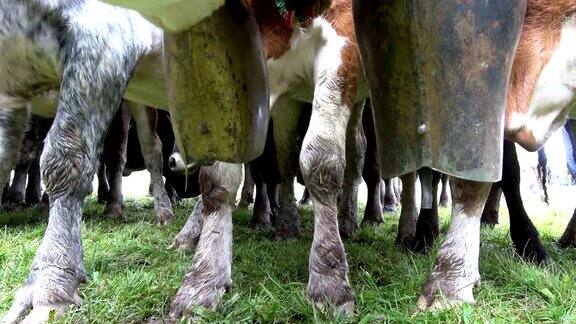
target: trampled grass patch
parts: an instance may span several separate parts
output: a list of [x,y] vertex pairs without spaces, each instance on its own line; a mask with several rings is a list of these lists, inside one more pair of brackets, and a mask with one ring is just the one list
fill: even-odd
[[[536,223],[553,262],[539,267],[525,262],[516,256],[510,241],[507,221],[493,229],[483,228],[480,267],[483,281],[476,293],[477,305],[461,307],[440,312],[418,312],[415,306],[421,288],[433,264],[438,245],[429,255],[413,254],[394,244],[398,214],[385,214],[385,224],[376,229],[361,229],[354,238],[345,241],[350,269],[350,280],[356,296],[356,315],[348,319],[314,309],[306,300],[306,285],[308,277],[308,256],[312,238],[313,213],[311,208],[301,208],[303,236],[299,241],[274,241],[272,230],[250,229],[250,210],[237,210],[234,215],[233,289],[217,311],[200,311],[200,319],[204,321],[231,322],[356,322],[363,323],[386,322],[487,322],[576,322],[576,251],[556,249],[555,242],[568,215],[557,215],[553,209],[538,217]],[[139,322],[164,316],[192,259],[192,254],[165,249],[184,223],[193,206],[193,201],[184,202],[175,209],[176,219],[171,225],[160,228],[154,225],[151,199],[127,200],[125,206],[126,222],[118,222],[101,219],[103,208],[90,197],[84,212],[83,234],[85,267],[90,281],[79,289],[85,304],[71,311],[64,317],[63,322]],[[33,209],[15,213],[0,213],[0,315],[10,307],[16,289],[24,283],[47,222],[46,212]],[[447,229],[450,211],[441,209],[442,231]]]

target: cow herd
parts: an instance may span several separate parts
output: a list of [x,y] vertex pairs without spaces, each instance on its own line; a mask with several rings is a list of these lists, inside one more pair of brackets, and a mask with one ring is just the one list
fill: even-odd
[[[444,307],[453,303],[474,303],[473,287],[481,281],[478,266],[481,218],[494,221],[502,192],[509,207],[511,236],[518,254],[539,264],[548,257],[522,204],[518,163],[514,142],[532,151],[541,147],[552,133],[564,124],[576,95],[576,0],[524,0],[476,4],[446,0],[423,2],[403,11],[404,1],[322,0],[246,0],[174,1],[182,6],[155,12],[150,7],[126,0],[1,0],[0,5],[0,186],[4,206],[9,208],[40,203],[49,206],[49,222],[27,279],[2,322],[46,322],[54,310],[58,317],[72,305],[80,305],[79,285],[87,280],[83,264],[81,229],[84,198],[91,193],[94,174],[99,178],[98,199],[106,203],[105,217],[122,218],[122,177],[136,170],[149,170],[157,225],[164,225],[173,219],[172,204],[181,198],[200,197],[182,230],[175,237],[171,247],[196,250],[192,262],[172,303],[168,317],[179,320],[197,306],[215,308],[232,284],[232,215],[244,174],[243,205],[249,204],[256,186],[252,225],[273,226],[277,240],[300,238],[300,221],[294,194],[295,178],[307,187],[303,203],[311,200],[314,211],[314,234],[309,259],[308,299],[318,307],[332,306],[352,314],[355,301],[342,237],[351,237],[360,225],[357,213],[358,187],[363,178],[369,191],[362,226],[379,226],[383,210],[392,210],[400,199],[401,209],[396,242],[414,251],[428,251],[439,233],[437,206],[448,204],[446,172],[451,174],[452,222],[417,304],[422,309]],[[218,56],[209,51],[224,42],[209,32],[201,52],[193,41],[175,49],[173,44],[185,44],[172,28],[181,24],[189,27],[222,6],[248,12],[242,19],[232,14],[232,24],[242,20],[238,39],[255,22],[257,29],[256,51],[241,53],[255,76],[243,81],[240,70],[230,69],[232,84],[239,84],[240,93],[256,93],[256,99],[217,97],[211,91],[228,81],[211,61]],[[241,134],[243,117],[264,130],[266,138],[252,138],[258,131],[247,134],[250,143],[262,143],[263,150],[254,160],[251,149],[206,143],[206,158],[191,162],[190,133],[200,136]],[[209,120],[190,126],[195,107],[185,114],[175,114],[174,106],[186,107],[186,98],[228,103],[221,114],[210,115],[223,127],[215,129]],[[435,162],[415,167],[403,149],[409,141],[388,136],[391,129],[419,139],[431,135],[431,142],[415,141],[434,148],[421,154],[439,154],[443,170]],[[183,49],[190,49],[191,65],[201,63],[208,85],[197,75],[188,92],[181,92],[173,81],[192,71],[185,65],[179,71],[171,62],[182,59]],[[257,108],[233,121],[222,117],[245,102],[261,104],[263,95],[270,105],[269,116]],[[434,112],[414,127],[406,105],[424,99]],[[429,40],[416,30],[432,21],[455,34]],[[416,66],[405,70],[407,52],[401,45],[411,33],[420,35],[410,44]],[[564,246],[576,246],[576,218],[569,225],[562,240]],[[404,30],[404,18],[420,13],[426,17]],[[469,103],[471,107],[441,105],[439,114],[434,105],[447,97],[455,104]],[[231,49],[224,54],[224,63],[235,64],[238,53]],[[416,178],[422,183],[420,211],[416,209]],[[402,193],[395,192],[394,181],[381,179],[399,175]],[[250,159],[213,158],[223,151]],[[406,85],[404,71],[418,80],[414,89]],[[455,11],[454,25],[445,26],[450,19],[428,13],[450,14]],[[387,19],[385,33],[377,28],[392,11],[399,16]],[[487,14],[489,5],[503,10],[504,14]],[[264,59],[265,75],[257,72],[258,59]],[[397,102],[398,106],[382,112],[383,103]],[[484,102],[502,106],[483,111]],[[434,149],[437,138],[448,151]],[[439,58],[424,56],[437,50],[443,55]],[[445,46],[452,36],[459,46]],[[499,36],[488,39],[483,28]],[[395,166],[382,164],[391,161],[406,161]],[[461,147],[475,141],[484,146]],[[47,191],[41,195],[40,177]],[[436,95],[449,88],[446,97]],[[434,118],[442,122],[438,132]],[[438,183],[443,189],[438,201]]]

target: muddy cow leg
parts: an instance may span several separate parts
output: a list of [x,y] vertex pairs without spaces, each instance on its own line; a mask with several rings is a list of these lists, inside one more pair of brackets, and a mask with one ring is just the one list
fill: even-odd
[[485,207],[484,207],[481,219],[481,224],[493,227],[498,224],[500,203],[502,194],[502,190],[499,183],[494,183],[491,188]]
[[539,238],[539,233],[531,221],[523,205],[520,189],[520,169],[516,152],[515,144],[511,141],[505,140],[504,147],[504,159],[502,179],[499,183],[504,194],[508,208],[510,217],[510,234],[518,254],[535,263],[540,263],[547,259],[547,255],[543,247]]
[[437,200],[437,193],[438,183],[440,179],[440,173],[427,168],[423,168],[418,171],[422,189],[422,195],[420,213],[416,225],[416,230],[412,244],[410,249],[415,252],[426,252],[433,245],[435,240],[439,233],[438,205]]
[[197,243],[200,237],[201,231],[202,231],[203,221],[202,213],[205,208],[201,197],[196,204],[186,223],[180,231],[175,237],[172,243],[169,247],[169,249],[177,248],[183,251],[188,251],[192,249]]
[[384,196],[382,201],[384,205],[384,211],[387,212],[395,212],[397,207],[397,202],[396,197],[394,191],[393,184],[391,179],[386,179],[382,182],[384,182]]
[[445,297],[448,303],[474,303],[473,287],[481,282],[478,268],[480,240],[480,217],[490,189],[490,183],[468,181],[452,177],[451,181],[452,211],[452,221],[445,239],[439,251],[433,270],[424,286],[423,291],[418,301],[418,305],[421,309],[432,308],[441,308],[447,305],[443,299]]
[[111,219],[123,219],[123,201],[122,184],[124,169],[127,159],[127,154],[128,134],[131,116],[127,107],[123,104],[117,112],[111,124],[105,139],[102,159],[102,163],[105,167],[107,176],[107,181],[109,185],[109,190],[106,199],[106,206],[103,213],[103,217]]
[[[30,275],[24,286],[17,292],[13,303],[4,320],[8,322],[14,322],[32,308],[25,321],[33,323],[46,321],[53,315],[57,318],[72,305],[82,303],[78,293],[78,285],[86,280],[82,255],[81,224],[84,199],[91,191],[93,178],[97,168],[105,134],[120,103],[125,86],[136,62],[135,57],[118,50],[117,43],[111,44],[102,36],[101,28],[87,29],[84,25],[76,24],[75,29],[63,35],[65,50],[78,55],[62,55],[62,76],[57,116],[47,137],[41,159],[41,173],[50,197],[50,208],[48,225],[31,267]],[[82,15],[91,13],[79,12],[75,19],[91,19]],[[87,85],[86,80],[91,80],[89,89],[81,85]],[[107,29],[106,33],[119,31]]]
[[256,176],[253,181],[256,187],[256,198],[254,202],[253,212],[251,222],[251,226],[256,227],[261,226],[266,228],[271,226],[271,212],[270,203],[269,203],[267,186],[262,177]]
[[157,113],[154,109],[145,107],[140,105],[129,102],[129,107],[137,127],[138,138],[144,159],[146,168],[150,172],[151,178],[151,185],[153,190],[154,204],[157,225],[161,225],[168,224],[173,218],[172,205],[165,188],[163,176],[163,165],[162,144],[156,132],[156,119]]
[[203,222],[201,234],[191,266],[185,276],[181,287],[174,298],[171,307],[170,318],[179,318],[191,311],[193,307],[200,306],[212,309],[216,308],[224,292],[231,288],[232,236],[232,213],[235,207],[236,195],[242,180],[242,165],[216,162],[212,167],[201,167],[199,178],[202,194],[201,215]]
[[[9,183],[11,170],[13,170],[17,162],[19,153],[23,142],[26,131],[29,114],[27,110],[23,107],[0,107],[0,184],[4,185]],[[8,191],[4,192],[5,186],[0,186],[0,196],[2,196],[3,200],[7,199]]]
[[398,230],[395,242],[406,247],[409,247],[414,238],[418,216],[416,197],[416,172],[412,172],[400,177],[402,183],[401,202],[401,210],[398,225]]
[[362,175],[367,187],[367,199],[366,206],[362,223],[363,226],[375,226],[379,225],[383,222],[382,215],[382,209],[381,190],[382,182],[378,159],[378,154],[376,140],[376,136],[374,126],[373,117],[369,100],[367,99],[362,118],[366,141],[366,150]]
[[362,114],[365,103],[358,103],[353,109],[346,131],[346,163],[341,197],[338,206],[338,217],[340,234],[346,238],[351,238],[359,225],[358,214],[358,189],[362,179],[362,173],[366,149],[366,139],[362,127]]
[[26,190],[26,205],[29,206],[37,205],[41,202],[42,196],[41,178],[40,169],[40,159],[43,149],[43,143],[44,142],[40,141],[37,146],[35,155],[32,161],[28,170],[28,180]]
[[252,175],[250,165],[246,164],[244,167],[244,180],[242,189],[241,194],[241,198],[238,206],[241,208],[245,208],[254,202],[254,190],[255,182]]
[[275,228],[275,239],[297,239],[301,236],[300,227],[300,218],[295,201],[294,190],[294,180],[297,174],[298,168],[299,138],[297,129],[300,115],[305,107],[302,103],[285,97],[282,97],[277,100],[272,109],[272,125],[280,182],[277,188],[277,205],[273,210],[275,220],[274,224]]
[[558,245],[563,248],[572,247],[576,247],[576,208],[563,234],[559,240]]
[[306,186],[310,191],[314,207],[314,234],[309,261],[309,279],[307,288],[309,297],[315,305],[321,306],[327,303],[338,307],[345,312],[351,312],[354,307],[354,296],[349,283],[348,274],[348,264],[344,247],[339,233],[337,209],[337,199],[342,187],[345,164],[346,132],[352,107],[334,101],[338,96],[332,96],[331,90],[320,87],[315,90],[312,114],[309,128],[304,139],[302,150],[300,154],[300,164],[302,173]]

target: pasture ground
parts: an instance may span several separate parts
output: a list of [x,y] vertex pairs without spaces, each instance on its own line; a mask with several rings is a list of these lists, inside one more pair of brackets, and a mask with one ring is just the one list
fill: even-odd
[[[476,293],[477,305],[460,307],[440,312],[417,312],[415,305],[421,288],[433,264],[438,246],[428,255],[413,254],[394,244],[398,214],[385,214],[385,223],[377,229],[363,229],[352,239],[345,241],[350,269],[351,284],[356,295],[356,316],[344,318],[316,310],[308,303],[305,295],[308,269],[308,254],[312,238],[313,219],[311,206],[301,209],[303,236],[300,241],[274,242],[272,230],[252,230],[249,225],[250,210],[237,210],[234,215],[233,289],[216,312],[199,310],[200,320],[213,322],[355,322],[365,323],[382,322],[487,322],[576,322],[576,249],[560,250],[554,245],[570,216],[563,210],[544,208],[531,213],[553,262],[539,267],[524,262],[516,256],[510,241],[506,208],[502,209],[501,223],[494,229],[483,228],[480,267],[483,281]],[[125,204],[126,222],[118,222],[101,219],[103,208],[90,197],[84,212],[83,238],[85,267],[90,281],[79,289],[84,301],[83,307],[73,309],[64,317],[63,322],[80,323],[138,322],[166,315],[171,301],[192,259],[192,254],[166,250],[168,244],[184,223],[193,206],[193,201],[184,202],[175,209],[176,219],[170,226],[159,228],[154,225],[151,198],[128,199]],[[47,224],[45,212],[34,209],[13,213],[0,213],[0,314],[5,313],[12,302],[15,290],[26,280],[32,260]],[[448,228],[449,210],[443,209],[441,213],[441,228],[444,233]]]

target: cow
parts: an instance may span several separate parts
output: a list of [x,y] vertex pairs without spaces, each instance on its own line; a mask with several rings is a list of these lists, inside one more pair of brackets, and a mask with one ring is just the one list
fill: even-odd
[[[505,137],[530,150],[537,150],[556,128],[561,126],[575,96],[574,76],[576,57],[575,42],[572,41],[576,31],[576,3],[572,1],[528,0],[521,34],[514,58],[507,90],[507,101],[505,109]],[[492,184],[485,182],[466,181],[453,177],[450,182],[452,194],[452,223],[441,247],[433,270],[425,284],[418,303],[421,309],[441,307],[446,304],[442,300],[459,303],[463,302],[474,303],[473,287],[479,282],[478,262],[480,227],[480,218]],[[363,27],[362,31],[367,31],[372,20],[356,19],[357,24]],[[373,66],[382,62],[369,61],[372,57],[363,57],[365,66]],[[387,78],[383,75],[374,74],[373,80]],[[370,51],[368,43],[361,43],[363,50]],[[420,133],[425,133],[426,129],[422,128]],[[524,10],[522,5],[517,10]]]
[[[172,165],[170,158],[176,145],[175,138],[168,112],[149,108],[144,109],[147,115],[146,124],[134,119],[127,106],[123,105],[117,112],[105,139],[101,165],[98,172],[98,200],[106,203],[104,215],[113,219],[122,218],[122,176],[126,176],[136,171],[149,170],[151,175],[151,193],[155,200],[155,206],[166,206],[157,210],[156,220],[159,225],[164,221],[169,221],[171,217],[164,220],[162,214],[157,211],[168,210],[172,213],[170,201],[175,202],[182,198],[191,198],[199,195],[197,172],[188,174],[182,173],[178,170],[174,171],[176,166]],[[148,146],[152,136],[161,146],[160,153],[161,167],[159,162],[152,163],[148,162],[153,159],[147,156],[150,152],[141,148]],[[154,151],[155,156],[160,152]],[[163,175],[167,181],[162,180]]]
[[7,210],[12,210],[24,207],[32,206],[40,203],[42,198],[42,192],[40,176],[40,157],[43,147],[43,142],[52,123],[52,119],[39,116],[32,116],[29,127],[25,134],[19,158],[14,171],[14,176],[11,184],[6,189],[4,198],[2,204]]
[[[0,183],[4,184],[15,163],[24,135],[25,126],[31,113],[38,113],[28,108],[31,101],[44,99],[47,93],[56,93],[58,108],[50,111],[56,118],[47,136],[41,159],[41,174],[50,197],[50,209],[48,226],[34,259],[28,280],[17,293],[12,306],[3,320],[7,322],[15,322],[25,315],[28,322],[48,321],[52,310],[59,316],[71,305],[81,304],[77,286],[86,280],[83,261],[80,229],[84,199],[90,192],[92,179],[98,168],[98,163],[106,132],[124,96],[136,104],[167,109],[168,105],[161,60],[163,34],[161,30],[134,11],[112,6],[96,0],[62,1],[34,0],[30,1],[8,0],[0,3],[0,98]],[[210,218],[218,218],[221,204],[228,211],[229,197],[221,191],[221,178],[227,190],[233,190],[241,177],[235,175],[242,167],[227,163],[216,163],[200,172],[200,182],[205,184],[200,212]],[[216,238],[221,244],[207,244],[222,252],[217,260],[226,263],[230,249],[224,234]],[[212,279],[195,287],[213,297],[221,290],[207,287],[223,287]],[[251,17],[241,3],[231,3],[239,17],[250,23]],[[195,19],[208,16],[222,5],[222,1],[210,1],[212,9],[199,12]],[[148,122],[144,109],[131,110],[135,119]],[[190,299],[182,309],[188,309],[194,304],[209,306],[203,299]],[[159,143],[153,139],[152,143],[143,143],[143,149],[159,151]],[[158,206],[162,211],[162,222],[172,217],[166,205]],[[209,229],[214,226],[227,226],[226,222],[211,223],[208,219],[203,227]],[[218,278],[229,278],[230,269],[217,273]],[[153,169],[161,171],[162,161],[156,159]],[[255,57],[253,63],[258,66],[259,58]],[[205,268],[210,271],[216,263]],[[266,85],[258,83],[255,88]]]

